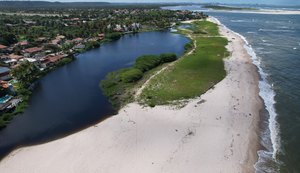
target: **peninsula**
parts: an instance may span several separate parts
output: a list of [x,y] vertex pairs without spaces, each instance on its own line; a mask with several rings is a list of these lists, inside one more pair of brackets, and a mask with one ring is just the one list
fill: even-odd
[[[238,35],[219,23],[216,19],[210,18],[206,21],[199,21],[189,22],[192,28],[181,30],[182,33],[189,35],[193,42],[186,54],[177,60],[164,65],[157,69],[152,74],[135,93],[136,101],[126,105],[115,115],[93,126],[67,137],[45,144],[17,149],[0,162],[0,173],[37,172],[104,172],[108,173],[123,172],[143,172],[147,173],[160,172],[199,172],[227,172],[236,173],[243,172],[247,173],[254,172],[253,166],[257,159],[258,136],[256,132],[258,127],[259,113],[262,103],[258,93],[258,81],[259,77],[256,68],[252,63],[251,58],[244,47],[245,41]],[[184,101],[172,106],[178,100]],[[184,93],[177,92],[181,89]],[[143,106],[146,104],[154,107]]]

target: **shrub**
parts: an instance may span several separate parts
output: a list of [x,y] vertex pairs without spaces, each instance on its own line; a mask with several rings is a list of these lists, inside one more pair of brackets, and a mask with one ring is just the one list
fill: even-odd
[[170,62],[177,60],[177,55],[172,53],[164,53],[166,54],[162,54],[159,56],[161,63],[165,63]]
[[142,56],[136,59],[135,68],[136,68],[142,71],[143,72],[149,71],[150,70],[156,67],[160,64],[160,58],[158,56],[152,55],[144,55],[146,56]]
[[136,82],[137,81],[143,77],[143,72],[141,70],[134,68],[128,68],[130,69],[126,69],[124,72],[123,71],[120,75],[121,80],[126,83]]
[[112,40],[116,40],[121,39],[119,38],[123,35],[122,34],[118,32],[113,32],[115,33],[110,33],[106,35],[107,38]]
[[185,47],[184,45],[185,52],[189,52],[188,51],[193,49],[194,48],[194,44],[192,40],[191,42],[190,42],[186,44],[185,43]]

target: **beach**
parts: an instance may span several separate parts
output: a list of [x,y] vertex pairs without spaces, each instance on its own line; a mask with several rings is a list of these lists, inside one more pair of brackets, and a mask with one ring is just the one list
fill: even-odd
[[[108,173],[123,172],[134,173],[142,172],[147,173],[160,172],[167,173],[198,172],[213,173],[217,172],[232,173],[254,173],[254,165],[257,160],[257,151],[259,146],[258,131],[260,117],[259,113],[262,108],[262,102],[260,98],[258,85],[259,77],[257,70],[244,46],[245,42],[241,37],[220,24],[220,33],[230,41],[227,47],[231,54],[229,58],[224,59],[228,76],[200,97],[191,100],[182,108],[167,106],[157,106],[153,108],[145,107],[136,103],[132,103],[120,110],[118,114],[107,119],[91,127],[61,139],[44,144],[17,149],[3,159],[0,163],[0,173],[39,173],[56,172],[60,173],[71,172],[103,172]],[[214,18],[210,18],[213,22],[217,22]]]

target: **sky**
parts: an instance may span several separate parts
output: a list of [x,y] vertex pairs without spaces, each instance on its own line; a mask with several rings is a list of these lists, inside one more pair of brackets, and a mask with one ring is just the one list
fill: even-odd
[[300,5],[300,0],[48,0],[51,1],[59,1],[66,2],[81,1],[79,2],[88,1],[93,1],[112,2],[133,2],[137,3],[154,2],[164,3],[169,2],[191,2],[200,3],[213,2],[226,3],[233,4],[231,3],[238,4],[265,4],[284,5],[288,5],[286,6],[295,5]]

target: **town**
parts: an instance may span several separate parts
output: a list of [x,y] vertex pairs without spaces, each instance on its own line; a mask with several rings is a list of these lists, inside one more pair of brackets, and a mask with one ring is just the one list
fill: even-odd
[[176,11],[164,10],[157,8],[152,9],[140,7],[134,8],[77,8],[64,9],[63,13],[61,9],[48,9],[48,11],[36,11],[36,14],[31,8],[26,14],[26,10],[22,9],[22,14],[17,13],[18,9],[15,9],[14,13],[4,13],[0,14],[0,86],[0,127],[5,127],[14,116],[23,112],[29,104],[27,104],[34,87],[39,79],[50,71],[58,67],[69,63],[75,59],[76,54],[98,47],[107,42],[119,39],[124,34],[131,34],[140,32],[164,30],[186,20],[199,19],[206,17],[203,13],[187,11]]

